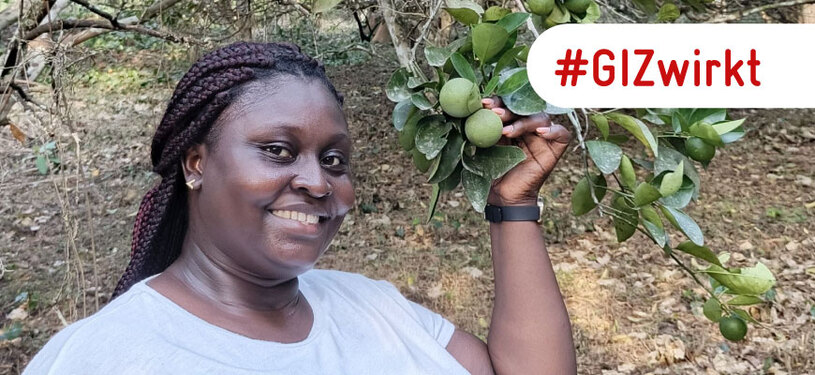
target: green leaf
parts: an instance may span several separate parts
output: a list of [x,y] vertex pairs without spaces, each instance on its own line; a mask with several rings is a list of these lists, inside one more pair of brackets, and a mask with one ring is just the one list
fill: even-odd
[[636,174],[634,170],[633,165],[630,159],[624,154],[621,159],[620,165],[620,169],[621,181],[623,185],[630,189],[634,189],[636,185]]
[[657,12],[658,10],[655,0],[631,0],[632,2],[642,10],[648,14],[653,14]]
[[519,12],[515,12],[507,15],[500,19],[495,25],[503,27],[509,34],[516,30],[524,24],[530,15],[529,13]]
[[521,69],[517,71],[508,78],[501,83],[496,91],[496,95],[502,96],[507,95],[521,88],[521,87],[529,82],[527,74],[527,70],[525,68],[521,68]]
[[694,109],[688,117],[688,123],[693,124],[697,122],[702,122],[706,123],[711,124],[717,123],[725,120],[727,115],[726,109],[714,108],[701,108],[697,109]]
[[741,127],[745,120],[745,119],[736,120],[723,122],[722,122],[711,125],[714,129],[720,136],[735,130],[740,127]]
[[733,143],[743,137],[745,133],[744,129],[741,127],[739,127],[734,130],[721,136],[722,142],[725,144]]
[[544,112],[551,115],[555,115],[568,114],[574,112],[574,109],[570,108],[566,108],[560,107],[553,105],[550,103],[546,103],[546,107],[544,110]]
[[655,201],[661,197],[660,191],[648,183],[642,182],[637,187],[634,192],[634,202],[635,206],[639,207],[647,205]]
[[661,219],[653,207],[649,206],[644,206],[639,209],[643,225],[660,247],[665,247],[668,242],[668,237],[666,233]]
[[659,146],[659,155],[656,159],[654,165],[654,174],[658,175],[666,171],[674,171],[680,162],[683,162],[685,175],[690,178],[694,185],[694,191],[693,196],[694,198],[698,197],[699,189],[701,185],[700,177],[692,161],[686,157],[686,156],[670,147]]
[[407,87],[408,77],[408,73],[406,68],[398,68],[391,76],[386,87],[386,94],[389,100],[393,102],[400,102],[410,97],[412,91]]
[[509,37],[509,33],[502,27],[494,24],[484,23],[476,25],[472,30],[473,46],[473,51],[480,61],[485,62],[500,52],[503,48]]
[[596,2],[592,1],[589,6],[585,11],[585,15],[581,18],[575,15],[575,18],[577,18],[579,24],[588,24],[595,23],[599,19],[602,14],[598,4]]
[[699,122],[692,124],[689,130],[692,135],[698,137],[702,139],[707,143],[711,145],[719,147],[724,146],[720,136],[714,128],[710,124]]
[[483,95],[484,97],[488,97],[493,95],[495,90],[498,85],[499,81],[499,77],[496,73],[496,75],[493,75],[493,76],[487,84],[484,91]]
[[466,0],[447,0],[445,9],[453,18],[466,25],[472,25],[478,23],[480,19],[480,14],[484,13],[483,8],[475,2]]
[[43,175],[46,175],[49,169],[47,164],[47,160],[44,154],[38,154],[36,158],[35,163],[39,173]]
[[497,21],[501,19],[507,15],[513,12],[509,9],[498,6],[491,6],[485,11],[484,16],[484,21],[490,22]]
[[432,189],[430,203],[428,206],[428,212],[425,223],[429,223],[433,216],[435,212],[440,192],[440,188],[438,184],[433,184]]
[[594,114],[590,116],[591,121],[596,125],[602,136],[604,140],[608,138],[609,132],[609,127],[608,120],[605,115],[599,114]]
[[721,305],[717,299],[713,298],[709,298],[703,306],[703,313],[707,318],[713,322],[717,322],[721,319],[722,315],[722,309]]
[[665,2],[659,10],[657,16],[657,22],[672,22],[676,20],[676,19],[680,17],[680,11],[678,7],[674,4],[669,2]]
[[593,185],[595,196],[600,203],[606,194],[607,183],[603,175],[597,175],[592,177],[591,184],[587,176],[585,177],[578,182],[572,194],[571,201],[572,212],[577,216],[583,215],[591,211],[597,206],[592,197],[590,189]]
[[452,173],[445,179],[438,183],[439,187],[442,192],[452,191],[460,184],[461,178],[462,164],[458,163]]
[[411,95],[410,100],[413,105],[422,110],[428,110],[433,108],[434,104],[429,101],[423,92],[416,92]]
[[615,112],[607,115],[607,117],[625,129],[629,132],[649,149],[651,150],[654,156],[658,156],[658,148],[656,140],[649,128],[641,121],[634,117]]
[[708,262],[722,267],[722,265],[719,260],[717,256],[707,247],[703,246],[699,246],[690,241],[685,241],[677,246],[676,249]]
[[524,48],[524,46],[519,46],[510,49],[503,53],[501,57],[496,64],[495,68],[493,71],[493,79],[501,73],[505,68],[510,67],[514,67],[514,63],[517,56]]
[[314,0],[314,2],[311,9],[311,13],[322,13],[327,11],[335,7],[341,0]]
[[455,53],[451,55],[451,61],[456,71],[462,78],[466,78],[472,82],[477,83],[478,81],[472,67],[465,57],[459,53]]
[[704,246],[704,237],[700,228],[691,217],[681,211],[681,210],[666,206],[660,206],[661,210],[666,217],[675,227],[681,231],[695,244],[699,246]]
[[659,192],[663,196],[669,196],[677,192],[681,186],[683,181],[684,171],[684,161],[680,161],[677,167],[674,171],[668,173],[664,176],[660,185]]
[[725,302],[729,305],[736,306],[744,306],[757,304],[765,302],[761,298],[754,296],[743,295],[739,295]]
[[556,5],[551,12],[544,21],[545,28],[549,28],[554,26],[558,24],[568,23],[570,21],[571,15],[569,11],[559,2],[556,2]]
[[757,296],[764,293],[775,285],[775,279],[771,271],[762,263],[758,262],[754,267],[740,269],[740,272],[733,272],[716,265],[712,265],[702,272],[707,273],[717,281],[735,293],[743,295],[750,295]]
[[681,209],[687,206],[690,202],[692,198],[695,187],[689,178],[685,177],[683,181],[682,185],[678,191],[673,194],[669,196],[660,198],[659,201],[664,205],[675,208]]
[[497,179],[503,175],[526,158],[523,150],[516,146],[509,146],[498,145],[488,148],[478,148],[476,152],[473,156],[465,155],[463,158],[464,167],[472,173],[482,176],[491,180]]
[[444,115],[433,115],[421,119],[417,125],[417,131],[415,141],[415,145],[418,150],[425,155],[428,160],[436,157],[447,142],[446,134],[452,129],[452,124],[446,121]]
[[430,183],[439,183],[448,177],[454,171],[460,160],[464,141],[462,136],[456,129],[452,129],[447,137],[447,142],[442,150],[439,165],[435,173],[431,175],[428,181]]
[[417,111],[410,115],[404,125],[403,129],[399,133],[398,138],[400,146],[406,151],[410,151],[415,148],[415,138],[417,130],[417,125],[419,120],[424,117],[424,113]]
[[590,156],[600,171],[605,174],[611,174],[619,167],[622,156],[622,149],[618,146],[612,143],[598,140],[585,141]]
[[0,332],[0,342],[12,340],[17,338],[21,336],[22,332],[22,324],[19,322],[13,322],[10,327]]
[[472,206],[477,212],[482,213],[486,205],[486,202],[490,187],[490,180],[473,173],[466,169],[461,170],[461,182],[465,190],[465,193]]
[[527,116],[541,112],[546,108],[546,102],[538,96],[530,84],[527,83],[517,90],[507,95],[501,96],[502,99],[507,108],[512,112],[520,116]]
[[613,221],[618,242],[623,242],[632,236],[636,231],[638,220],[638,212],[627,204],[624,197],[618,195],[613,201],[611,207],[615,210],[613,213]]
[[410,99],[406,99],[396,104],[393,110],[392,117],[392,121],[394,126],[398,131],[402,131],[409,117],[416,112],[416,107],[412,103]]

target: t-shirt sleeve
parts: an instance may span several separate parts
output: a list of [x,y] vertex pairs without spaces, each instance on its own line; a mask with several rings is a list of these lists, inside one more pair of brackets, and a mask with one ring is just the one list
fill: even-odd
[[405,298],[393,284],[383,280],[377,281],[384,291],[389,294],[394,298],[398,300],[403,300],[411,311],[430,335],[434,337],[437,342],[445,348],[455,332],[455,325],[441,315],[419,304]]

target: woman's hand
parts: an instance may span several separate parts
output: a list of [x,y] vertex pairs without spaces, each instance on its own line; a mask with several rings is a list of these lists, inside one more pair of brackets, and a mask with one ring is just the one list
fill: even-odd
[[548,116],[542,112],[534,115],[522,117],[510,112],[503,104],[499,97],[494,96],[481,100],[484,108],[490,109],[499,115],[505,125],[501,138],[498,143],[504,145],[517,144],[524,152],[527,158],[517,165],[500,178],[493,180],[487,202],[492,205],[504,206],[521,205],[536,205],[539,190],[568,146],[571,138],[570,132],[560,124],[552,124]]

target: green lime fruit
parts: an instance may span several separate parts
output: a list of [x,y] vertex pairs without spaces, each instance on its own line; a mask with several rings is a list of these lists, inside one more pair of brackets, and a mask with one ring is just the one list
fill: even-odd
[[698,137],[691,137],[685,140],[685,151],[688,156],[692,159],[701,162],[707,162],[711,160],[714,156],[716,151],[715,147],[707,143],[702,139]]
[[419,150],[414,148],[411,152],[412,154],[414,164],[420,172],[424,173],[427,172],[432,162],[431,160],[426,159],[425,155],[420,152]]
[[529,0],[528,3],[529,9],[531,13],[539,15],[545,17],[549,15],[553,9],[555,5],[555,0]]
[[501,119],[494,111],[487,109],[480,109],[468,117],[465,122],[465,133],[469,141],[479,147],[485,148],[490,147],[496,144],[502,135],[503,124]]
[[575,13],[584,13],[592,3],[592,0],[566,0],[564,5],[570,12]]
[[443,111],[451,116],[456,117],[463,118],[468,116],[480,108],[482,108],[480,94],[477,85],[465,78],[454,78],[445,83],[440,92],[439,97],[439,102]]
[[734,316],[724,317],[719,320],[719,326],[721,334],[727,339],[734,342],[742,340],[745,336],[747,332],[747,325],[741,318]]

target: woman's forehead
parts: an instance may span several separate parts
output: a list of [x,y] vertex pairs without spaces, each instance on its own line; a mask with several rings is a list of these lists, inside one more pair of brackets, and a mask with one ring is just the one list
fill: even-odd
[[242,131],[250,134],[285,133],[301,137],[318,138],[348,136],[347,124],[341,108],[331,93],[320,82],[312,80],[304,82],[289,79],[285,82],[263,90],[249,90],[247,94],[250,98],[227,121],[226,126],[232,125],[241,128],[232,130]]

